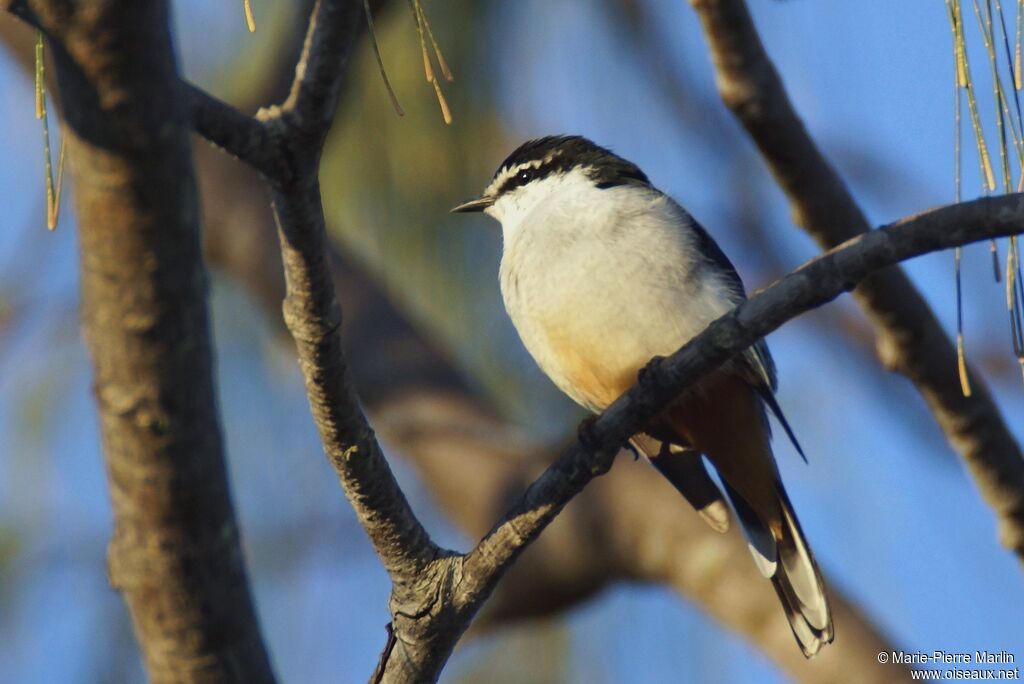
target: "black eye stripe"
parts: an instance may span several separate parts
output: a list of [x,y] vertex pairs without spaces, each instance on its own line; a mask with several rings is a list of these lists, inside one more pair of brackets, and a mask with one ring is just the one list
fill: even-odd
[[542,179],[554,173],[568,171],[572,165],[561,155],[557,155],[551,159],[537,166],[533,166],[520,169],[517,173],[510,177],[498,188],[497,195],[502,195],[535,180]]
[[504,160],[495,174],[495,179],[511,169],[518,169],[514,175],[508,177],[492,193],[496,197],[536,180],[544,178],[553,173],[568,173],[574,168],[580,168],[598,189],[607,189],[623,185],[650,185],[649,181],[644,173],[632,163],[580,136],[550,136],[525,142]]

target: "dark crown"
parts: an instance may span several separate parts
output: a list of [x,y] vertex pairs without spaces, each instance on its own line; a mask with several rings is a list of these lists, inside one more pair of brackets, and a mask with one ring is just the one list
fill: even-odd
[[594,182],[597,187],[603,189],[626,184],[649,184],[647,177],[636,165],[583,137],[578,136],[549,136],[527,141],[510,154],[502,163],[495,174],[495,179],[511,169],[526,165],[524,171],[508,177],[495,192],[496,196],[532,181],[557,173],[565,173],[577,167],[581,168]]

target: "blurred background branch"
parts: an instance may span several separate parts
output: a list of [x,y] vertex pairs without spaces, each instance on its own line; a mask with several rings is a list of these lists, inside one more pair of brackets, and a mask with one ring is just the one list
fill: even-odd
[[[874,274],[853,292],[876,328],[876,350],[884,366],[911,379],[928,402],[938,423],[968,466],[981,493],[997,515],[1000,542],[1024,563],[1024,457],[981,377],[970,371],[972,393],[965,397],[957,373],[957,352],[923,297],[898,267]],[[765,51],[743,0],[690,0],[702,21],[716,72],[717,86],[724,102],[740,120],[758,146],[776,180],[789,198],[794,223],[809,232],[825,250],[872,229],[864,214],[830,163],[823,157],[791,105],[778,74]]]

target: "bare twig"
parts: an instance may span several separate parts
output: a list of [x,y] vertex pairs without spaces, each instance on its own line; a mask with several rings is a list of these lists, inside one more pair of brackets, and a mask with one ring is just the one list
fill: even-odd
[[271,134],[262,122],[240,111],[188,82],[182,82],[182,88],[191,118],[192,126],[197,133],[269,178],[286,183],[292,178],[292,171],[285,158],[276,147]]
[[428,565],[446,553],[434,545],[413,513],[395,480],[359,404],[343,353],[340,338],[341,311],[336,298],[324,248],[325,234],[319,190],[313,177],[314,185],[299,192],[275,192],[273,202],[279,229],[287,292],[284,307],[285,322],[295,340],[314,419],[319,429],[323,445],[347,495],[395,584],[418,584]]
[[[381,681],[395,681],[393,663],[406,663],[410,659],[394,655],[404,653],[407,640],[421,641],[420,631],[462,634],[467,620],[459,630],[439,629],[451,607],[446,597],[453,584],[457,556],[436,546],[412,511],[395,480],[359,404],[345,361],[340,338],[341,315],[326,257],[326,233],[317,175],[321,150],[334,115],[347,61],[362,23],[360,0],[321,0],[316,3],[291,92],[283,105],[263,115],[279,146],[294,162],[295,176],[288,184],[272,178],[274,208],[282,252],[287,294],[284,305],[284,319],[296,343],[312,411],[324,448],[358,517],[393,581],[391,605],[393,632],[380,671]],[[435,667],[429,672],[439,672],[451,650],[437,652]],[[423,673],[411,673],[409,681],[421,681]]]
[[295,340],[313,414],[327,454],[355,511],[370,537],[396,587],[419,587],[430,575],[429,566],[451,554],[437,547],[414,515],[393,476],[361,408],[350,378],[340,339],[341,314],[327,260],[326,233],[317,175],[321,148],[332,120],[345,68],[361,24],[362,3],[358,0],[321,0],[315,4],[292,91],[283,106],[272,111],[268,121],[277,146],[297,162],[291,183],[273,182],[273,205],[281,245],[287,293],[284,304],[284,319]]
[[[1024,561],[1024,458],[980,376],[970,371],[971,397],[965,397],[959,380],[956,350],[922,296],[902,271],[892,267],[871,276],[853,292],[872,322],[878,336],[876,347],[883,365],[911,379],[926,400],[938,424],[965,461],[985,500],[996,512],[1001,543]],[[763,47],[743,0],[690,0],[703,23],[722,99],[747,129],[790,201],[794,221],[810,233],[825,250],[869,230],[869,223],[842,180],[820,152],[791,105],[780,78]]]
[[370,678],[371,684],[379,684],[383,678],[384,670],[389,659],[392,650],[396,642],[394,633],[391,623],[386,624],[386,644],[381,654],[376,667]]

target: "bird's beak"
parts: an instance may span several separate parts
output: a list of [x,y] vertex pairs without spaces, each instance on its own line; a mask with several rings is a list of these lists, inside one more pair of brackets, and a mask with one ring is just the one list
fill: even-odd
[[494,204],[494,199],[485,196],[480,198],[468,201],[457,206],[451,209],[451,213],[481,212]]

